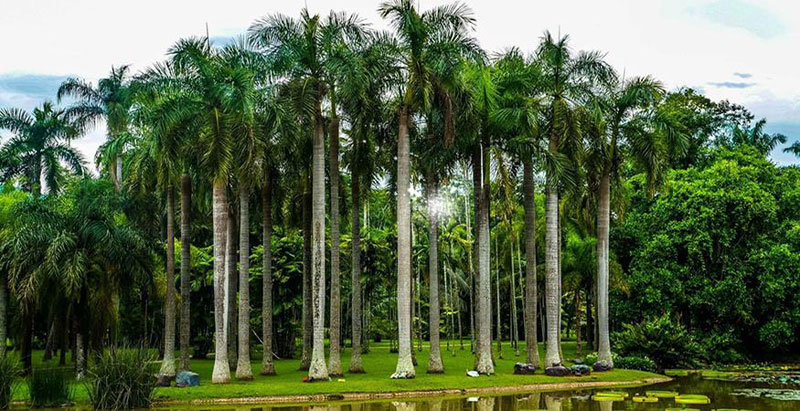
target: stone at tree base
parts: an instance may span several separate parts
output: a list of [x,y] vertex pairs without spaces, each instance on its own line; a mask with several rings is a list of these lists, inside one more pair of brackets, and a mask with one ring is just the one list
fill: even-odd
[[571,375],[571,371],[567,368],[561,365],[556,365],[551,367],[547,367],[545,370],[545,375],[549,376],[558,377],[568,376]]
[[200,378],[199,374],[189,371],[181,371],[176,376],[176,386],[181,387],[192,387],[200,385]]
[[161,387],[167,387],[171,386],[172,377],[171,377],[167,375],[156,375],[156,386]]
[[604,361],[598,361],[593,365],[593,370],[596,372],[601,372],[610,371],[612,368],[610,364]]
[[514,370],[513,373],[519,375],[533,375],[535,372],[536,368],[534,365],[517,362],[514,366]]
[[587,365],[581,364],[575,364],[570,367],[570,370],[573,375],[578,376],[583,376],[590,375],[591,371],[589,367]]

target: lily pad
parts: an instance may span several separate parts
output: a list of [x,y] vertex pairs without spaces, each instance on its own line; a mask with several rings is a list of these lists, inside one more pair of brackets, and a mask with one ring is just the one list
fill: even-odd
[[597,401],[624,401],[625,397],[621,396],[601,395],[594,395],[593,397],[592,395],[592,400]]
[[681,404],[708,404],[711,402],[710,398],[704,395],[694,394],[683,394],[675,397],[675,402]]
[[635,396],[631,398],[634,402],[641,403],[654,403],[659,401],[658,397],[650,396]]
[[661,391],[655,390],[653,391],[646,391],[647,396],[661,398],[673,398],[679,395],[679,393],[674,391]]

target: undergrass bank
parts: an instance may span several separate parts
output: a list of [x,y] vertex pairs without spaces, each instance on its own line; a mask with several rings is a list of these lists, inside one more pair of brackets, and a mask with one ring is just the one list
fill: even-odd
[[[378,393],[400,393],[404,396],[424,396],[430,393],[437,395],[458,395],[481,392],[508,392],[578,388],[575,384],[590,387],[625,384],[643,384],[656,382],[664,376],[641,371],[620,369],[591,375],[586,377],[546,377],[541,370],[535,375],[513,375],[513,363],[525,361],[524,344],[520,344],[519,357],[505,343],[502,358],[496,357],[496,375],[473,378],[466,375],[467,370],[472,369],[473,357],[470,352],[469,341],[465,342],[463,351],[457,341],[451,343],[452,351],[446,351],[446,342],[442,345],[445,374],[425,374],[429,351],[427,346],[423,345],[423,350],[416,352],[418,362],[416,378],[411,380],[393,380],[389,378],[396,366],[396,354],[390,353],[388,345],[372,343],[370,352],[362,357],[366,374],[346,374],[343,378],[311,383],[301,382],[308,373],[298,370],[299,359],[280,360],[275,362],[276,376],[265,377],[257,374],[260,367],[260,358],[254,358],[253,365],[255,379],[251,381],[238,381],[234,379],[228,384],[218,385],[210,383],[213,366],[213,359],[192,360],[192,370],[201,376],[201,386],[184,388],[172,387],[157,388],[154,398],[156,405],[197,404],[247,402],[303,402],[347,398],[355,400],[366,400],[375,398]],[[75,400],[79,406],[88,405],[88,394],[83,384],[78,384],[75,391]],[[566,359],[576,358],[575,343],[565,342],[562,348]],[[27,387],[20,386],[14,396],[16,401],[24,401],[28,399]],[[348,347],[342,353],[343,370],[349,367],[350,351]]]

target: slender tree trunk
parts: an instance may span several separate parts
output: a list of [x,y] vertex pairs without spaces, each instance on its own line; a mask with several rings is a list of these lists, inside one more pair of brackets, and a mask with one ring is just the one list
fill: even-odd
[[32,370],[32,350],[34,311],[34,305],[32,301],[24,301],[22,304],[22,318],[21,337],[20,357],[22,364],[24,375],[30,375]]
[[237,350],[237,315],[236,298],[238,286],[238,274],[236,268],[236,229],[237,215],[233,209],[229,207],[229,214],[227,228],[226,251],[226,326],[229,364],[236,364],[238,355]]
[[262,243],[263,249],[262,276],[262,331],[263,353],[261,375],[276,375],[274,366],[273,355],[273,291],[271,242],[272,232],[272,184],[270,171],[268,169],[262,191],[262,219],[263,239]]
[[480,306],[481,299],[478,287],[482,268],[481,265],[479,242],[481,237],[480,214],[480,209],[482,185],[482,159],[480,145],[476,144],[471,153],[473,192],[473,209],[475,220],[473,239],[473,277],[472,282],[474,298],[473,303],[475,338],[475,344],[474,353],[477,361],[477,353],[480,352],[481,339],[479,338],[481,333],[480,323],[481,319]]
[[302,352],[299,370],[308,370],[310,366],[313,330],[313,324],[311,312],[311,276],[312,270],[311,265],[312,233],[312,201],[310,180],[309,176],[305,176],[306,183],[302,206],[303,230],[303,300],[302,313],[303,335]]
[[362,351],[362,300],[361,277],[361,255],[360,244],[361,240],[360,229],[360,176],[355,166],[352,171],[352,232],[351,273],[352,293],[351,298],[352,320],[352,349],[349,370],[350,373],[364,373],[361,357]]
[[[469,295],[470,333],[470,343],[471,353],[475,354],[475,326],[474,309],[473,296],[475,284],[474,281],[474,277],[473,248],[467,251],[469,274],[469,282],[470,286],[468,291]],[[468,197],[464,195],[465,208],[464,206],[466,225],[466,230],[469,243],[473,240]]]
[[117,154],[114,166],[116,170],[114,180],[114,184],[116,191],[120,190],[123,178],[123,163],[121,154]]
[[586,315],[587,328],[586,337],[587,345],[590,350],[595,348],[594,344],[595,340],[594,335],[594,331],[595,325],[593,320],[592,307],[592,298],[594,286],[590,278],[590,283],[585,291],[586,297],[585,295],[586,309],[585,313]]
[[174,191],[171,185],[167,188],[166,199],[166,212],[167,216],[166,239],[166,290],[165,307],[164,340],[164,355],[159,375],[171,377],[175,375],[175,357],[174,353],[175,343],[176,309],[175,300],[174,273],[175,269],[174,252],[174,218],[175,212]]
[[597,223],[597,259],[598,263],[597,276],[597,298],[598,320],[598,360],[608,362],[613,368],[613,361],[611,353],[609,337],[608,298],[608,287],[609,275],[608,270],[610,203],[610,185],[608,173],[604,173],[600,180]]
[[340,300],[341,296],[340,275],[340,226],[339,203],[339,122],[338,117],[332,116],[329,127],[330,185],[331,256],[330,261],[331,266],[330,327],[330,342],[329,375],[336,377],[343,375],[340,356],[341,340],[341,305]]
[[430,350],[429,361],[427,369],[427,373],[437,374],[444,372],[444,367],[441,355],[439,330],[440,320],[439,279],[439,271],[438,235],[439,221],[437,212],[434,202],[438,194],[438,184],[432,181],[426,187],[428,215],[428,238],[429,250],[428,255],[429,259],[428,263],[429,273],[429,297],[430,301],[429,314],[429,328]]
[[180,292],[182,308],[180,322],[180,370],[190,370],[190,360],[191,356],[190,349],[190,328],[191,320],[190,316],[191,298],[190,294],[191,290],[191,249],[190,230],[191,202],[191,177],[187,174],[182,174],[181,180],[181,268]]
[[[63,310],[63,312],[61,319],[59,348],[60,350],[59,362],[59,366],[66,366],[66,352],[68,348],[69,342],[69,335],[70,313],[73,307],[69,306]],[[2,345],[5,346],[5,339],[2,339]]]
[[545,255],[546,263],[546,294],[545,298],[546,304],[547,328],[545,368],[561,363],[559,352],[559,323],[558,325],[560,306],[559,302],[558,247],[558,194],[551,180],[546,188],[546,251]]
[[514,247],[512,239],[511,250],[511,282],[510,286],[511,300],[511,329],[513,345],[515,351],[515,355],[519,355],[518,348],[517,312],[516,295],[516,275],[514,261]]
[[581,328],[581,322],[580,314],[581,316],[580,303],[580,293],[579,289],[577,289],[574,296],[575,312],[575,324],[576,346],[576,354],[579,358],[582,354]]
[[240,380],[253,380],[250,358],[250,330],[249,274],[249,259],[250,255],[249,232],[249,203],[250,191],[244,182],[240,181],[239,188],[240,221],[239,238],[239,298],[238,321],[238,353],[236,373],[236,378]]
[[329,376],[325,359],[324,334],[325,306],[326,299],[325,290],[326,281],[325,276],[325,180],[324,133],[319,105],[316,109],[312,159],[313,164],[312,181],[312,285],[312,302],[313,342],[309,372],[309,380],[327,380]]
[[501,312],[500,289],[500,262],[498,240],[496,235],[495,238],[495,253],[496,285],[495,289],[496,293],[496,339],[498,358],[503,359],[502,348]]
[[225,285],[227,280],[225,276],[226,270],[226,254],[228,211],[226,185],[224,181],[218,179],[213,182],[213,222],[214,244],[214,288],[215,338],[215,358],[212,376],[212,383],[228,383],[230,379],[225,323]]
[[6,342],[8,334],[7,329],[8,331],[8,280],[7,273],[3,272],[2,271],[0,279],[0,353],[0,358],[5,358],[7,348],[6,346]]
[[536,215],[535,190],[533,172],[533,165],[531,159],[526,156],[523,159],[523,196],[525,215],[525,247],[526,261],[525,272],[526,318],[525,327],[527,362],[539,367],[541,363],[538,347],[537,328],[537,307],[538,297],[537,293],[536,230]]
[[43,356],[43,361],[47,362],[51,360],[56,346],[57,334],[57,320],[54,315],[50,315],[48,331],[46,338],[45,348]]
[[398,333],[398,360],[395,372],[391,378],[415,378],[415,373],[412,356],[410,320],[411,282],[411,245],[410,230],[411,226],[410,181],[410,160],[408,128],[408,120],[409,114],[406,107],[402,107],[399,116],[399,122],[397,156],[397,242],[398,246],[397,263],[398,270],[397,279]]
[[488,143],[482,145],[481,187],[480,191],[479,212],[476,218],[478,229],[478,321],[479,339],[476,367],[476,371],[482,374],[494,374],[494,368],[491,349],[491,312],[490,241],[489,213],[490,191],[490,160]]

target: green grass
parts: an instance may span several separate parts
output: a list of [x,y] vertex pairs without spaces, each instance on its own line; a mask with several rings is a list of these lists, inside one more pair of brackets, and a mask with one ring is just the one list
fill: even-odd
[[[396,354],[390,353],[387,343],[370,344],[371,352],[362,357],[366,374],[345,374],[342,381],[335,379],[325,382],[303,383],[306,372],[296,370],[300,364],[298,359],[276,361],[275,366],[278,375],[266,377],[258,375],[260,368],[260,358],[253,358],[253,371],[256,375],[254,381],[236,381],[232,370],[232,383],[221,385],[210,384],[213,360],[192,360],[192,370],[201,376],[201,386],[188,388],[158,388],[155,395],[156,401],[163,400],[186,401],[196,399],[210,399],[283,395],[389,392],[473,388],[587,381],[632,381],[657,376],[647,372],[631,370],[617,370],[601,373],[595,373],[587,377],[549,377],[539,374],[531,376],[513,375],[513,363],[525,361],[524,345],[520,344],[520,357],[515,356],[508,343],[504,343],[502,359],[497,358],[494,376],[466,377],[466,371],[472,368],[473,360],[467,339],[463,352],[457,342],[451,344],[455,352],[446,352],[446,344],[442,344],[445,374],[429,375],[425,373],[429,351],[426,345],[417,355],[418,362],[416,378],[411,380],[393,380],[389,378],[396,366]],[[75,399],[80,405],[88,400],[87,390],[80,384],[75,391]],[[575,342],[565,342],[562,349],[566,359],[575,358]],[[15,400],[27,400],[27,387],[22,385],[15,394]],[[342,352],[343,369],[348,370],[350,352],[349,348]],[[40,360],[41,352],[37,352],[36,360]],[[544,358],[543,346],[539,347]]]

